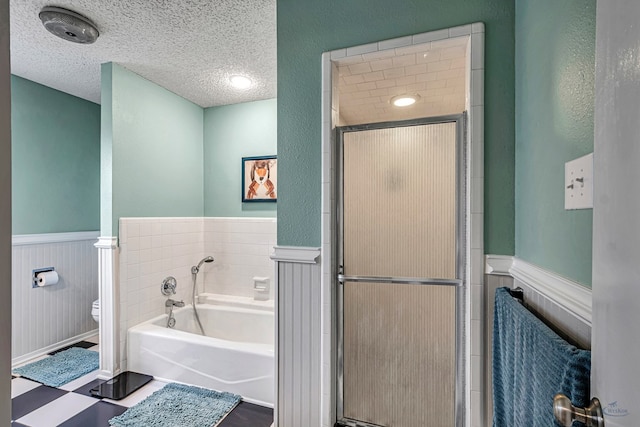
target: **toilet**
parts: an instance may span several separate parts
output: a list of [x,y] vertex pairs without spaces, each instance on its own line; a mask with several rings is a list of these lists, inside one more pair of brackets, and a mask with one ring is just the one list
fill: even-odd
[[91,314],[94,320],[98,323],[99,323],[100,309],[100,303],[99,299],[93,302],[92,307]]

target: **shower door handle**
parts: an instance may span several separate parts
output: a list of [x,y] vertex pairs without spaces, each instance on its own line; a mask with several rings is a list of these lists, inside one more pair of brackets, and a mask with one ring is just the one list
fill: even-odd
[[574,421],[578,421],[586,425],[586,427],[603,427],[605,426],[603,414],[599,400],[596,398],[592,398],[589,406],[585,408],[578,408],[574,407],[568,397],[562,394],[556,394],[554,398],[553,407],[554,415],[557,421],[564,427],[571,427]]
[[336,276],[339,283],[349,282],[365,282],[369,283],[398,284],[421,285],[444,286],[451,286],[458,287],[462,286],[463,281],[459,279],[422,278],[396,277],[364,276],[345,275],[340,273]]

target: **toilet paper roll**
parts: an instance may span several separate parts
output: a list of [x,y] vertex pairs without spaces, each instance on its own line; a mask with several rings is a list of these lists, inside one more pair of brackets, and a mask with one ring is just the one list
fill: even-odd
[[58,275],[56,271],[48,271],[46,272],[41,272],[36,275],[37,281],[38,286],[41,287],[53,285],[57,284],[59,279]]

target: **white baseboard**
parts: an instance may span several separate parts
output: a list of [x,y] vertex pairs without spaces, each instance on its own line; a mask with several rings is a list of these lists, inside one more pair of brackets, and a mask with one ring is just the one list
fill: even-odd
[[509,275],[533,289],[537,293],[552,301],[566,311],[576,317],[589,326],[591,326],[592,312],[592,293],[591,289],[569,279],[513,256],[486,255],[485,274]]
[[31,360],[48,354],[49,353],[94,336],[98,334],[98,328],[90,331],[67,339],[62,341],[15,358],[12,359],[11,363],[12,369]]

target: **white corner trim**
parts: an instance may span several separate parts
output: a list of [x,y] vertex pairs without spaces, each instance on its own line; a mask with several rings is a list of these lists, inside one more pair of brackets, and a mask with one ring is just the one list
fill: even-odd
[[117,236],[101,236],[95,246],[98,250],[98,278],[99,282],[100,316],[99,338],[100,346],[100,376],[113,376],[120,372],[120,338],[119,334],[120,318],[119,301],[118,270],[119,260],[117,248]]
[[500,275],[510,275],[510,270],[512,266],[514,261],[514,257],[512,256],[497,255],[487,254],[485,257],[485,274]]
[[275,246],[274,251],[270,256],[271,259],[277,262],[284,262],[303,263],[316,264],[321,253],[320,248],[301,247],[289,246]]
[[99,231],[88,231],[84,232],[53,233],[39,234],[15,235],[12,236],[12,246],[44,244],[50,243],[71,242],[78,241],[97,240],[99,235]]
[[534,290],[552,301],[591,327],[592,318],[592,290],[576,282],[562,277],[554,273],[536,266],[520,259],[514,257],[512,267],[508,270],[514,278],[530,287]]
[[100,236],[94,246],[99,249],[116,249],[118,244],[118,238],[115,236]]

